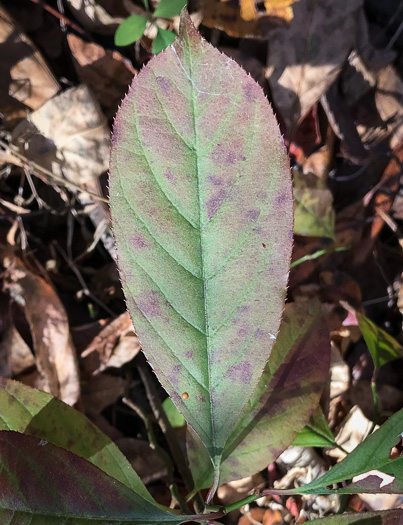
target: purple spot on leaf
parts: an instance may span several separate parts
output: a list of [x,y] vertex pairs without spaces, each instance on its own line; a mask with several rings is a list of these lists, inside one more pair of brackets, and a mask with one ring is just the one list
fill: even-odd
[[280,205],[284,204],[284,202],[286,202],[288,198],[289,197],[285,194],[281,194],[283,195],[279,195],[276,199],[276,203]]
[[132,244],[135,249],[142,249],[149,248],[149,244],[146,238],[143,236],[139,234],[137,234],[133,237],[132,242]]
[[252,210],[248,210],[248,211],[246,214],[246,218],[252,220],[256,220],[259,216],[261,211],[253,209]]
[[221,189],[218,193],[209,199],[206,203],[207,212],[207,216],[209,220],[215,215],[220,206],[223,202],[225,199],[226,195],[226,191],[225,189]]
[[164,173],[164,177],[168,180],[172,182],[174,179],[174,174],[173,176],[172,172],[168,171]]
[[156,80],[157,85],[159,86],[164,95],[168,95],[171,89],[171,84],[169,80],[167,78],[163,77],[157,77]]
[[186,351],[185,355],[187,359],[192,359],[194,355],[194,352],[190,350],[188,351]]
[[208,175],[207,177],[207,181],[214,185],[214,186],[218,186],[222,185],[223,181],[222,180],[219,176],[215,175]]
[[227,376],[234,382],[245,384],[249,384],[252,376],[252,367],[251,363],[247,362],[243,362],[236,365],[232,366],[228,369]]

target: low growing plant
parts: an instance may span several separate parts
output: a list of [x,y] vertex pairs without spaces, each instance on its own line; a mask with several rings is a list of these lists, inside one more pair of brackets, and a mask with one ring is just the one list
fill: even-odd
[[158,18],[172,18],[180,15],[181,11],[186,4],[186,0],[161,0],[154,12],[151,12],[148,0],[143,0],[144,5],[146,10],[145,15],[132,15],[122,22],[117,29],[115,35],[115,45],[120,46],[127,46],[141,39],[146,30],[147,24],[153,27],[156,32],[153,44],[152,51],[155,54],[159,53],[173,42],[176,37],[176,33],[158,26]]
[[[264,494],[306,494],[403,493],[403,457],[389,455],[403,431],[403,410],[395,414],[336,466],[310,484],[288,490],[267,489],[225,508],[208,508],[219,484],[247,476],[269,465],[292,443],[337,446],[318,405],[329,370],[329,341],[319,302],[284,304],[292,244],[293,220],[292,185],[287,157],[276,120],[261,89],[239,66],[203,40],[184,11],[179,37],[173,45],[153,59],[135,78],[115,120],[110,173],[110,200],[121,275],[129,310],[146,356],[163,386],[187,423],[187,463],[178,465],[189,493],[188,504],[194,503],[194,512],[182,501],[181,512],[158,505],[117,447],[80,413],[49,395],[4,378],[0,384],[0,521],[11,524],[178,524],[215,520]],[[321,523],[393,524],[402,515],[397,511],[331,517]],[[169,402],[166,408],[175,426],[184,424]],[[203,508],[199,490],[210,488]]]

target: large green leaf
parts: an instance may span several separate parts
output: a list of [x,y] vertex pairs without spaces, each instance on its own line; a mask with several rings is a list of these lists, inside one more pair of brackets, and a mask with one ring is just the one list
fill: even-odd
[[403,509],[397,509],[395,510],[391,510],[374,512],[370,512],[351,514],[346,514],[328,517],[322,519],[314,520],[310,523],[318,525],[348,525],[352,524],[361,525],[398,525],[403,523]]
[[30,435],[71,451],[75,454],[86,459],[146,499],[155,503],[153,499],[128,461],[115,444],[82,414],[51,395],[29,387],[10,379],[0,378],[0,430],[11,430]]
[[288,161],[277,123],[261,88],[233,61],[210,46],[195,29],[188,16],[183,14],[180,33],[175,43],[150,61],[135,78],[115,120],[110,175],[110,197],[113,225],[119,256],[119,264],[128,307],[145,353],[158,377],[178,408],[206,445],[216,469],[216,481],[224,447],[239,417],[261,376],[277,334],[283,308],[292,241],[292,192]]
[[82,458],[38,438],[9,431],[0,431],[0,523],[15,524],[43,525],[52,524],[74,525],[109,524],[113,525],[124,524],[157,525],[163,523],[170,523],[176,525],[187,522],[188,518],[163,511],[93,465]]
[[[293,303],[286,306],[278,338],[258,386],[244,412],[243,417],[232,433],[224,450],[220,481],[225,482],[248,476],[260,470],[276,459],[283,450],[289,446],[298,433],[306,424],[318,402],[328,375],[330,359],[330,345],[328,332],[318,300],[307,303]],[[206,458],[205,449],[195,436],[190,435],[188,441],[188,455],[197,490],[211,484],[212,470]]]
[[[359,445],[343,460],[332,468],[323,476],[307,485],[294,489],[282,491],[270,491],[270,493],[293,494],[323,494],[335,492],[348,494],[361,493],[403,493],[403,455],[396,458],[390,458],[391,449],[400,441],[403,432],[403,409],[394,415],[375,432],[369,436]],[[343,488],[333,489],[333,484],[344,483]],[[353,480],[356,476],[361,478]]]

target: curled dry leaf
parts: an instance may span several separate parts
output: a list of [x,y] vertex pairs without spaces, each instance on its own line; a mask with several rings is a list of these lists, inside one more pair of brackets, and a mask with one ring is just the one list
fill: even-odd
[[110,323],[94,338],[82,354],[82,357],[86,357],[95,351],[98,352],[100,360],[100,366],[94,373],[98,373],[106,368],[111,367],[118,368],[130,361],[137,355],[140,350],[140,344],[132,326],[129,314],[126,311]]
[[67,315],[61,302],[52,286],[42,278],[35,274],[26,267],[22,261],[15,257],[5,257],[4,262],[6,269],[4,276],[4,287],[15,301],[23,307],[30,327],[34,346],[37,367],[43,379],[43,389],[73,406],[78,401],[80,389],[78,368],[75,349],[71,340]]

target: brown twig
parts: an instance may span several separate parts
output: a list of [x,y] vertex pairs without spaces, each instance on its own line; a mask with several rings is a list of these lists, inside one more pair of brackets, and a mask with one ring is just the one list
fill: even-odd
[[[57,182],[65,186],[76,190],[82,193],[87,195],[96,200],[103,202],[108,203],[108,199],[95,194],[68,180],[53,173],[49,170],[29,159],[19,152],[16,147],[0,139],[0,147],[4,149],[4,151],[10,150],[12,158],[14,155],[14,157],[29,167],[33,168],[33,174],[38,176],[34,171],[40,172],[48,177],[53,179]],[[21,163],[14,161],[17,166],[21,166]],[[12,159],[8,159],[7,162],[13,163]]]
[[42,0],[31,0],[31,2],[36,4],[40,6],[48,12],[53,16],[57,18],[73,29],[81,34],[81,35],[86,36],[86,32],[79,26],[77,25],[64,15],[59,12],[55,9],[47,4]]

